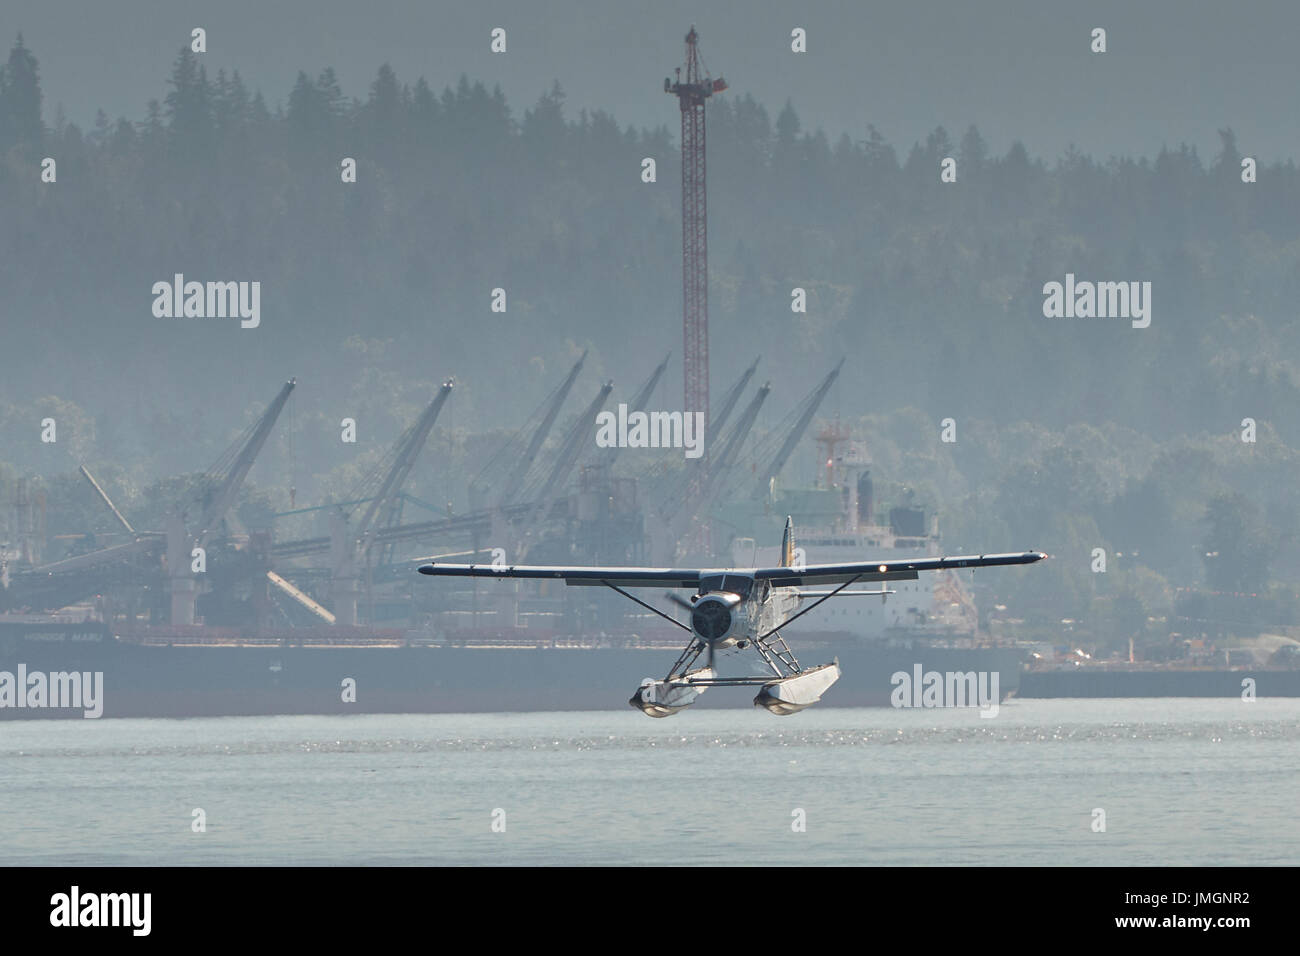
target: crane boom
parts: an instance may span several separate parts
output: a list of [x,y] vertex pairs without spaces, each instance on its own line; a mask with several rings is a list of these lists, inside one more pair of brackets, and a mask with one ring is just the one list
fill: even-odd
[[426,441],[428,436],[453,388],[453,382],[449,380],[443,384],[440,390],[411,428],[398,442],[393,463],[378,491],[369,504],[357,528],[358,538],[364,537],[373,529],[376,517],[381,517],[378,527],[387,526],[395,511],[399,493]]
[[755,373],[761,357],[760,355],[743,374],[739,380],[735,383],[724,397],[721,408],[715,420],[709,423],[709,434],[720,436],[741,394]]
[[521,487],[529,469],[535,460],[553,425],[585,361],[588,352],[584,351],[554,396],[541,422],[538,426],[524,454],[520,457],[511,471],[496,502],[499,508],[511,503]]
[[613,382],[606,382],[599,390],[597,395],[571,427],[562,443],[553,466],[535,498],[536,506],[529,524],[528,531],[543,518],[552,503],[554,490],[562,486],[580,456],[582,443],[594,434],[595,421],[613,388]]
[[696,496],[684,496],[670,501],[660,517],[673,523],[674,533],[680,536],[685,530],[685,526],[694,516],[707,513],[723,487],[727,477],[735,467],[742,447],[751,430],[760,410],[770,391],[770,384],[765,383],[747,405],[731,430],[726,436],[719,453],[709,459],[707,472],[699,483]]
[[296,384],[296,379],[290,379],[282,388],[258,421],[221,480],[204,510],[197,542],[201,547],[217,527],[229,509]]
[[828,391],[836,379],[844,362],[843,358],[802,403],[802,410],[787,434],[783,444],[760,475],[755,490],[755,498],[766,496],[771,479],[777,476],[802,437]]
[[[671,354],[670,352],[654,370],[646,381],[633,397],[632,401],[628,407],[633,410],[644,410],[653,392],[666,370]],[[605,462],[612,467],[621,450],[618,446],[606,450],[601,449],[606,455]]]
[[135,535],[135,530],[114,504],[106,493],[83,463],[79,467],[79,471],[99,497],[112,513],[117,520],[129,534]]
[[765,383],[758,390],[754,397],[738,419],[716,459],[711,464],[709,484],[714,485],[725,477],[728,471],[733,468],[739,458],[740,449],[751,431],[760,410],[771,390],[771,383]]

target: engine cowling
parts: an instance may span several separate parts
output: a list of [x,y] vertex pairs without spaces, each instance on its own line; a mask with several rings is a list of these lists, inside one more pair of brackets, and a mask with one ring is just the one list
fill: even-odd
[[699,639],[716,648],[722,648],[734,645],[740,637],[739,616],[737,609],[741,602],[739,595],[727,593],[712,593],[697,597],[691,615],[692,630]]

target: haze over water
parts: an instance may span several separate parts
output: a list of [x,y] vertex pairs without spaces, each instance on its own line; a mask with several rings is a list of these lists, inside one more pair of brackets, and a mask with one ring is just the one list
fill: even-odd
[[[970,710],[817,709],[779,720],[762,711],[703,710],[653,722],[629,709],[583,713],[4,722],[0,727],[0,861],[6,864],[175,865],[198,864],[1048,864],[1294,864],[1300,857],[1300,829],[1293,802],[1300,779],[1300,700],[1162,700],[1010,701],[993,720]],[[195,807],[206,812],[207,833],[190,831]],[[794,809],[806,811],[807,832],[791,832]],[[490,830],[495,808],[506,811],[506,833]],[[1094,807],[1106,812],[1106,833],[1092,831]]]

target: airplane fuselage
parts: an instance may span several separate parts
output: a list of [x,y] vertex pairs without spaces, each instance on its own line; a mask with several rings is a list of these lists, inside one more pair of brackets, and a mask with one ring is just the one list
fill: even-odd
[[776,629],[798,609],[801,600],[796,589],[773,587],[766,581],[756,581],[753,576],[740,571],[728,570],[706,573],[700,577],[700,592],[692,598],[691,628],[696,637],[716,650],[747,642]]

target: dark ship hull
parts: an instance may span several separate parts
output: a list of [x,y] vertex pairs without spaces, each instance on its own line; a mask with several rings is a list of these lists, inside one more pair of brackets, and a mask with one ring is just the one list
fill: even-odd
[[1026,670],[1021,676],[1017,696],[1021,698],[1119,698],[1198,697],[1241,698],[1248,688],[1255,697],[1300,697],[1300,670],[1262,667],[1227,669],[1156,667],[1139,669],[1094,668],[1079,667],[1074,669]]
[[[663,676],[681,648],[672,646],[580,646],[548,641],[542,646],[473,645],[360,646],[317,643],[265,645],[141,643],[90,630],[9,627],[0,633],[0,672],[65,673],[102,674],[102,717],[153,717],[373,713],[508,712],[623,709],[642,678]],[[827,693],[823,703],[833,706],[890,706],[896,673],[913,674],[918,663],[925,671],[997,673],[1001,699],[1016,692],[1020,666],[1018,651],[997,648],[905,647],[829,640],[796,648],[805,667],[839,659],[844,675]],[[711,688],[696,707],[753,707],[753,688]],[[82,708],[0,706],[0,719],[83,717]],[[739,675],[751,659],[748,654],[731,665]]]

